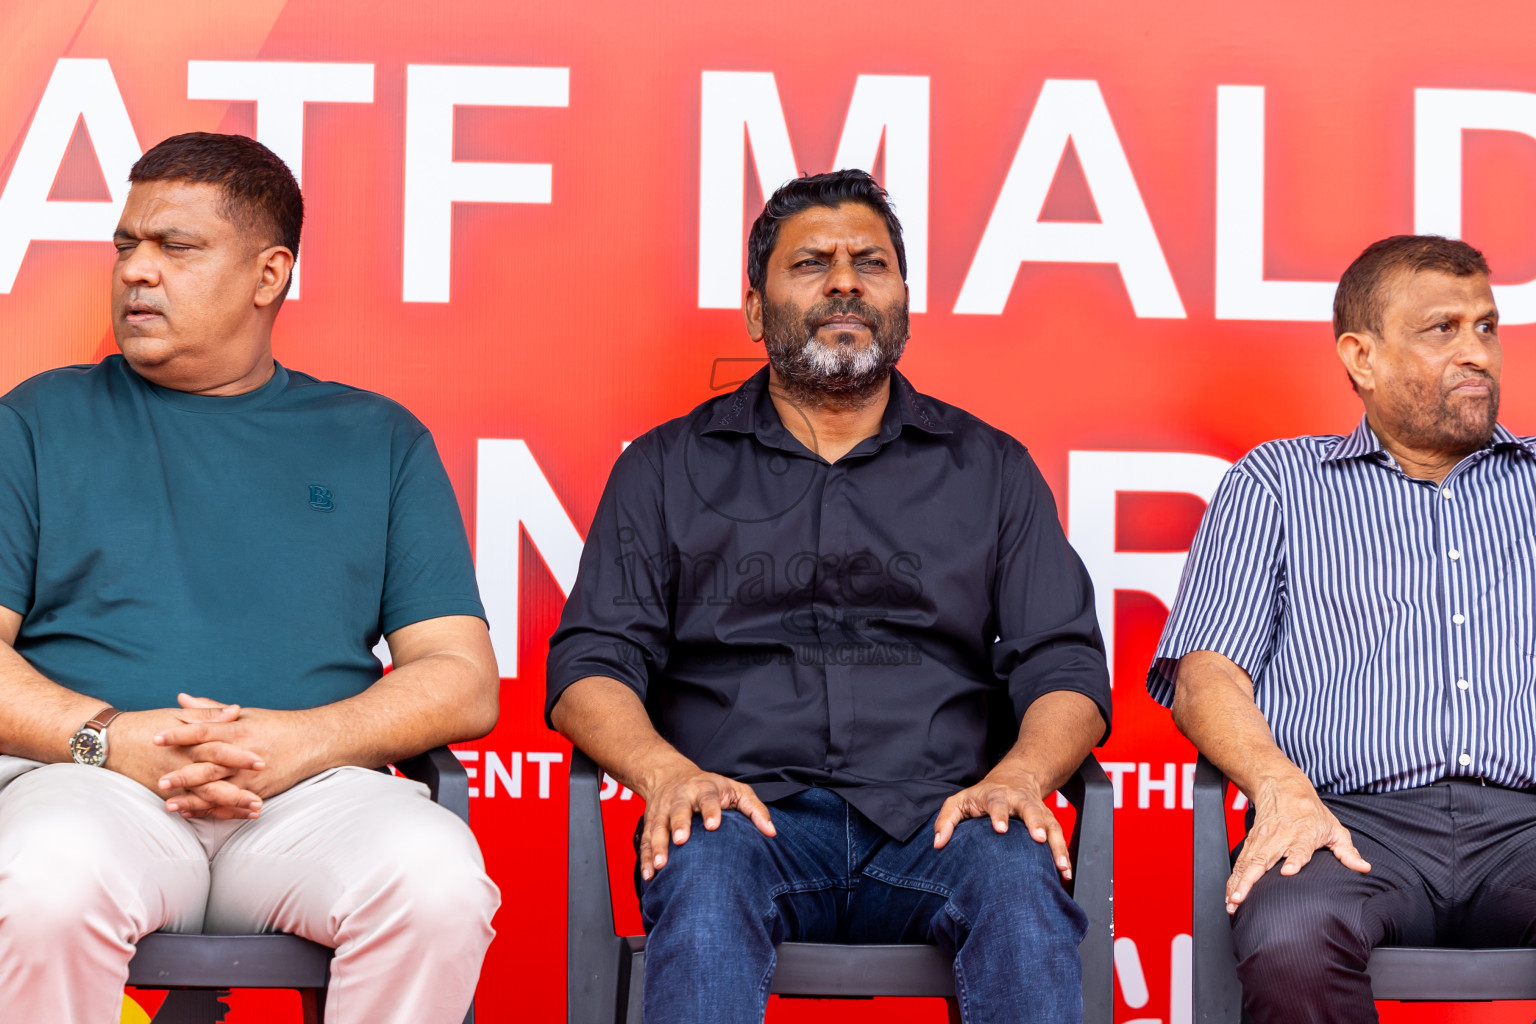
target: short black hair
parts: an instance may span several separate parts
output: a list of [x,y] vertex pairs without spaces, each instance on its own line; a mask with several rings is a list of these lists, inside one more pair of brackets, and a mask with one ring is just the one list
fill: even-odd
[[777,189],[767,201],[762,212],[753,223],[748,240],[747,273],[750,286],[761,295],[765,284],[767,263],[776,243],[782,222],[803,211],[818,207],[837,207],[849,203],[860,203],[881,215],[885,221],[895,250],[902,279],[906,280],[907,266],[901,227],[885,191],[867,171],[856,169],[845,169],[814,175],[805,175],[787,182]]
[[157,181],[181,181],[219,185],[223,194],[221,213],[232,223],[265,239],[262,246],[285,245],[297,258],[303,219],[303,201],[299,186],[288,166],[266,146],[244,135],[190,132],[168,138],[147,151],[131,168],[128,181],[133,184]]
[[1341,277],[1334,299],[1333,324],[1335,338],[1350,332],[1360,331],[1378,334],[1382,331],[1386,307],[1386,287],[1400,270],[1411,273],[1434,272],[1461,277],[1475,274],[1488,276],[1489,267],[1482,253],[1464,241],[1436,235],[1395,235],[1371,244],[1350,265]]

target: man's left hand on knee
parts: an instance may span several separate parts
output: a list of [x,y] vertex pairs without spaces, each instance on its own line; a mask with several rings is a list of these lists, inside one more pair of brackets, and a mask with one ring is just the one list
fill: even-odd
[[990,817],[996,832],[1008,832],[1010,817],[1023,821],[1034,841],[1048,844],[1058,870],[1064,879],[1071,880],[1071,865],[1066,838],[1054,814],[1045,806],[1039,781],[1027,772],[1005,769],[1001,765],[979,782],[951,796],[941,808],[935,821],[934,848],[941,849],[948,843],[957,825],[966,819]]

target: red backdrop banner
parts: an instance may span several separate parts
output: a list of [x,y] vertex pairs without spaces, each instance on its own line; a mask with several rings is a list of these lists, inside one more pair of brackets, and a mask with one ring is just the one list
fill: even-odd
[[[543,657],[606,474],[623,443],[739,380],[760,356],[741,325],[742,237],[765,192],[796,172],[863,165],[885,180],[908,231],[915,332],[903,367],[919,388],[980,415],[1027,443],[1054,490],[1070,537],[1093,572],[1113,653],[1117,731],[1099,755],[1117,785],[1117,1020],[1188,1023],[1189,748],[1141,684],[1195,525],[1224,467],[1269,437],[1350,430],[1360,412],[1330,345],[1331,282],[1368,241],[1408,230],[1463,235],[1488,252],[1506,325],[1506,425],[1536,432],[1533,367],[1524,349],[1536,311],[1536,69],[1528,53],[1536,12],[1516,0],[1455,10],[1423,0],[935,5],[899,0],[863,11],[794,0],[757,8],[703,1],[427,4],[324,0],[135,4],[120,0],[3,0],[0,25],[0,386],[113,351],[107,305],[112,232],[133,158],[162,138],[188,129],[245,132],[266,141],[300,173],[309,209],[298,290],[277,321],[277,357],[290,366],[393,396],[432,428],[464,507],[504,677],[498,729],[458,752],[474,776],[473,823],[505,900],[479,994],[482,1021],[557,1021],[564,1015],[564,785],[569,746],[542,725]],[[943,1020],[940,1005],[881,1000],[873,1005],[774,1003],[771,1020]],[[621,927],[637,930],[626,839],[640,802],[614,786],[607,807]],[[1383,1008],[1388,1020],[1530,1020],[1530,1005],[1471,1009]],[[283,998],[238,994],[230,1021],[265,1020]]]

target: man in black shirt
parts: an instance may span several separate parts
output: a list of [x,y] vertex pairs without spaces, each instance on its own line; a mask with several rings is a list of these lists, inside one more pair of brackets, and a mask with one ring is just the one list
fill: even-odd
[[578,578],[550,647],[547,713],[551,724],[647,801],[637,841],[641,911],[649,934],[643,1012],[647,1023],[761,1021],[779,941],[933,942],[954,953],[961,1014],[967,1022],[1065,1022],[1081,1018],[1079,945],[1087,923],[1055,877],[1070,872],[1063,832],[1043,802],[1107,732],[1111,700],[1089,577],[1063,536],[1050,492],[1022,444],[962,411],[918,394],[894,368],[909,337],[901,227],[870,175],[851,170],[797,179],[777,190],[750,233],[745,314],[750,335],[765,344],[769,365],[736,390],[642,436],[618,459],[588,536]]

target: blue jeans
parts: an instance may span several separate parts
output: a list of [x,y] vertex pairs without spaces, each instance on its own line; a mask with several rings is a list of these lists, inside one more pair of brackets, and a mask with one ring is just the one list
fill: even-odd
[[1017,820],[1000,836],[986,818],[961,822],[944,850],[932,849],[932,824],[903,842],[895,841],[832,791],[813,788],[770,805],[778,836],[764,838],[743,814],[727,810],[717,831],[707,832],[696,815],[690,836],[649,883],[637,880],[647,940],[643,1010],[644,1024],[755,1024],[763,1019],[780,941],[868,944],[933,943],[953,955],[957,997],[965,1024],[1064,1024],[1081,1020],[1081,965],[1077,948],[1087,929],[1086,916],[1062,889],[1047,846],[1034,841]]

